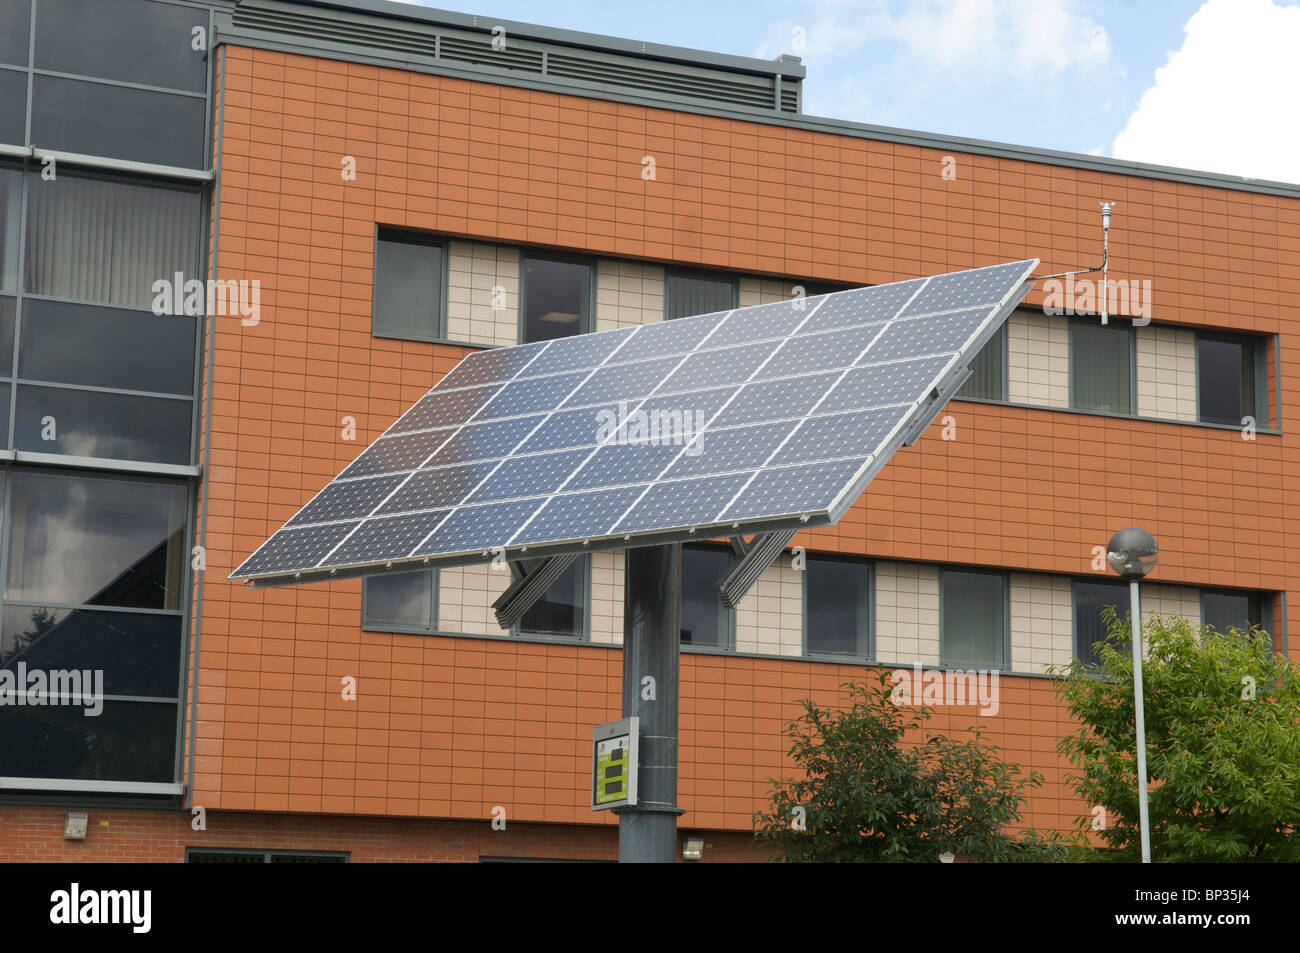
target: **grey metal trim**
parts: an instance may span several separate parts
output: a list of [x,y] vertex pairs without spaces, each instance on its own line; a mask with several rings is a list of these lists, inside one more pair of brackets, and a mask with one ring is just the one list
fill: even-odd
[[109,86],[183,96],[191,98],[207,98],[207,91],[194,91],[111,79],[83,74],[70,73],[37,68],[33,68],[31,72],[35,75],[91,83],[104,86]]
[[185,477],[199,477],[203,471],[199,466],[87,457],[20,450],[15,450],[14,458],[17,462],[51,466],[106,470],[153,475]]
[[0,156],[25,159],[31,157],[32,153],[31,147],[23,147],[0,144]]
[[58,164],[80,166],[169,178],[200,182],[211,182],[214,177],[213,171],[170,166],[75,153],[44,149],[34,145],[31,148],[31,157],[39,162],[50,157]]
[[765,534],[753,540],[748,546],[748,551],[732,567],[727,575],[715,585],[721,602],[727,609],[735,609],[759,578],[782,554],[785,548],[797,533],[798,529],[789,529]]
[[491,605],[499,625],[503,629],[513,629],[533,605],[579,556],[576,552],[547,558],[530,571],[526,571],[522,577],[514,581]]
[[183,617],[183,609],[160,609],[126,606],[87,604],[75,604],[48,600],[12,599],[6,598],[3,603],[4,607],[16,606],[38,608],[64,609],[70,611],[83,611],[121,613]]
[[0,461],[11,462],[15,460],[15,451],[9,450],[0,450]]
[[[954,400],[1029,410],[1094,416],[1178,426],[1240,431],[1240,427],[1229,425],[1171,418],[1162,418],[1136,414],[1126,414],[1077,408],[1007,401],[998,401],[975,397],[957,396]],[[1266,434],[1272,436],[1283,436],[1283,431],[1275,429],[1257,428],[1257,434]]]
[[[913,146],[928,149],[1004,158],[1012,160],[1248,192],[1300,198],[1300,184],[1280,182],[970,138],[950,136],[839,119],[708,104],[621,89],[583,88],[564,84],[549,76],[537,78],[461,68],[439,59],[435,65],[416,63],[399,56],[367,55],[354,46],[334,52],[310,43],[222,30],[218,42],[399,68],[424,73],[477,79],[513,87],[571,94],[662,109],[667,105],[679,111]],[[465,19],[461,15],[369,0],[294,0],[299,4],[326,2],[340,9],[340,18],[355,20],[361,10],[404,19],[458,24]],[[604,48],[643,50],[648,54],[687,54],[690,62],[716,63],[723,66],[739,58],[615,39],[598,38]],[[588,34],[534,27],[531,34],[542,41],[580,43]],[[778,61],[759,61],[767,71],[792,75],[788,70],[772,70]]]
[[12,381],[17,384],[63,390],[81,391],[117,395],[180,401],[195,401],[195,395],[146,391],[72,383],[68,382],[43,380],[15,376]]
[[185,784],[178,782],[138,782],[67,779],[0,777],[0,790],[26,790],[63,791],[93,793],[183,795],[186,790]]
[[1278,636],[1281,644],[1280,651],[1284,658],[1290,658],[1288,644],[1289,639],[1288,618],[1287,612],[1288,608],[1287,590],[1283,590],[1278,593],[1278,597],[1280,601],[1279,609],[1280,615],[1280,632]]
[[[1275,373],[1274,388],[1274,405],[1271,415],[1271,422],[1275,431],[1280,433],[1282,429],[1282,382],[1281,363],[1280,334],[1274,331],[1272,352]],[[1267,365],[1265,361],[1265,375]]]

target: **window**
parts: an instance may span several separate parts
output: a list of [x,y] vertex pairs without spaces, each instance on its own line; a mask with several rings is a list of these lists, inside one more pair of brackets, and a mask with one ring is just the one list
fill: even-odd
[[1131,414],[1133,410],[1133,356],[1134,342],[1132,326],[1122,323],[1114,323],[1103,326],[1098,322],[1075,320],[1070,325],[1070,374],[1071,408],[1120,414]]
[[[27,72],[0,67],[0,143],[21,146],[25,145],[26,127],[25,128],[26,110]],[[0,25],[0,38],[3,38],[3,27]],[[0,17],[5,12],[0,8]]]
[[956,394],[957,398],[970,398],[999,401],[1007,400],[1007,326],[1005,322],[978,353],[971,363],[971,375]]
[[[1097,668],[1097,654],[1093,646],[1107,639],[1106,627],[1101,615],[1107,606],[1114,607],[1120,620],[1126,627],[1132,624],[1125,621],[1130,609],[1130,597],[1129,586],[1124,583],[1108,583],[1085,581],[1075,581],[1073,586],[1075,655],[1088,668]],[[1131,652],[1131,636],[1127,641],[1127,650]]]
[[372,333],[376,336],[430,341],[445,337],[445,318],[446,250],[443,241],[417,234],[381,229],[376,236],[372,306]]
[[737,306],[737,286],[734,278],[678,272],[669,272],[666,277],[665,298],[665,319],[674,319],[687,316],[731,310]]
[[[363,582],[362,627],[369,630],[413,632],[431,634],[443,631],[439,626],[440,573],[434,569],[365,577]],[[512,634],[583,639],[587,637],[590,569],[590,556],[582,555],[571,564],[525,614]],[[469,598],[478,598],[479,590],[467,591]],[[526,561],[524,566],[531,568],[536,561]],[[491,631],[505,635],[494,627]]]
[[1234,629],[1246,634],[1252,626],[1263,626],[1264,597],[1256,593],[1206,590],[1201,593],[1202,622],[1222,634]]
[[1257,426],[1267,426],[1266,401],[1262,398],[1262,381],[1256,368],[1265,366],[1262,341],[1241,337],[1199,334],[1197,338],[1197,365],[1198,415],[1201,422],[1217,423],[1241,427],[1246,416],[1257,417]]
[[681,624],[681,644],[727,648],[731,646],[735,614],[723,607],[714,584],[731,569],[732,555],[730,548],[697,544],[683,544],[682,549]]
[[0,168],[0,292],[12,292],[16,290],[18,279],[18,258],[20,246],[21,208],[23,181],[22,173],[14,169]]
[[260,851],[241,849],[212,849],[186,848],[186,863],[224,863],[228,864],[261,863],[347,863],[350,857],[349,853],[334,853],[302,851]]
[[[30,25],[30,0],[8,0],[0,6],[0,64],[8,64],[25,67],[28,63],[28,56]],[[24,109],[19,109],[20,119]]]
[[590,262],[547,257],[527,252],[523,257],[522,320],[522,344],[585,333],[593,329],[593,266]]
[[940,652],[942,665],[960,668],[1001,669],[1006,666],[1008,634],[1007,617],[1007,579],[1006,574],[968,571],[942,570],[940,574],[941,600]]
[[806,652],[810,654],[834,654],[867,657],[870,653],[872,573],[870,563],[864,560],[808,554],[804,573],[805,633]]

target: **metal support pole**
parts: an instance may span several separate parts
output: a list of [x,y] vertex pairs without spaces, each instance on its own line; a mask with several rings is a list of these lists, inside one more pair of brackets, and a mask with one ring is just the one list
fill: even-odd
[[1139,600],[1139,582],[1135,579],[1130,582],[1135,706],[1136,739],[1140,830],[1142,863],[1151,863],[1150,834],[1148,802],[1145,729],[1144,719],[1143,654],[1141,615]]
[[640,758],[637,806],[619,809],[619,862],[675,863],[677,850],[677,769],[679,656],[681,601],[681,550],[680,543],[627,549],[624,619],[623,717],[637,716],[640,720]]

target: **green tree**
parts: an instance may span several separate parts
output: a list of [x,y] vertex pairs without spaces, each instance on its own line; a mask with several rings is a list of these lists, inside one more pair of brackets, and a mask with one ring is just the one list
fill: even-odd
[[[1144,694],[1152,858],[1156,862],[1300,861],[1300,682],[1296,666],[1275,653],[1271,637],[1261,631],[1219,633],[1208,627],[1194,628],[1184,618],[1153,618],[1145,625]],[[1104,823],[1096,833],[1113,852],[1107,859],[1134,861],[1141,856],[1136,772],[1135,715],[1130,627],[1109,607],[1103,615],[1108,634],[1098,648],[1099,670],[1089,671],[1077,660],[1058,670],[1057,691],[1081,726],[1057,747],[1082,773],[1069,779],[1086,804],[1104,807]],[[1080,831],[1093,826],[1093,814],[1079,818]]]
[[789,754],[805,777],[771,783],[773,787],[769,808],[754,815],[756,837],[785,861],[840,862],[936,862],[945,851],[974,860],[1003,861],[1065,857],[1069,847],[1058,837],[1045,837],[1032,831],[1018,838],[1006,829],[1018,819],[1026,788],[1042,784],[1038,773],[1021,778],[1019,766],[1001,760],[997,747],[986,744],[977,728],[958,739],[932,733],[919,744],[906,743],[903,736],[920,731],[933,712],[929,707],[895,705],[887,673],[882,673],[878,684],[846,684],[852,705],[843,709],[824,709],[805,699],[801,703],[805,712],[784,730],[793,743]]

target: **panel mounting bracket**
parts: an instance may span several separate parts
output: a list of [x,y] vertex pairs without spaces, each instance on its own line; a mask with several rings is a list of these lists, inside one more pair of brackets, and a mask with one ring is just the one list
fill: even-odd
[[524,571],[517,562],[511,561],[511,571],[515,578],[507,589],[493,602],[492,607],[501,629],[512,629],[533,605],[562,574],[577,557],[579,553],[567,553],[544,558],[532,570]]
[[732,537],[733,550],[738,552],[738,546],[744,547],[744,552],[739,561],[725,577],[716,584],[720,600],[727,609],[734,609],[765,570],[772,565],[797,533],[796,528],[760,534],[747,543],[740,537]]

